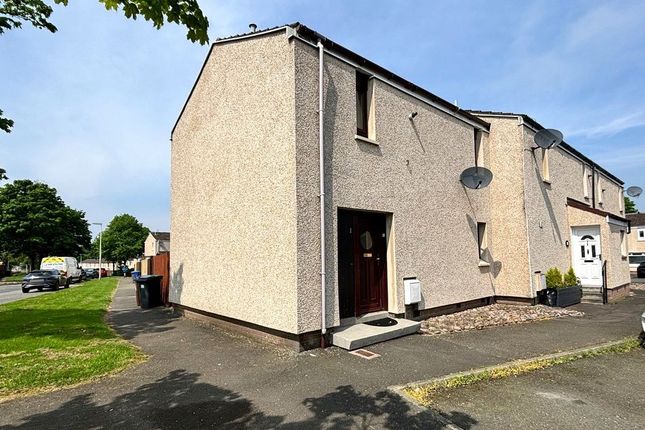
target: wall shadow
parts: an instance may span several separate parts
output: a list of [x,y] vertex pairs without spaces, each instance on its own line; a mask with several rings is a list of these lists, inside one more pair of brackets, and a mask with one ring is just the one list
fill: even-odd
[[266,413],[258,409],[253,402],[232,390],[199,381],[200,375],[182,370],[175,370],[151,383],[142,385],[133,391],[116,397],[108,403],[99,404],[93,394],[78,395],[51,411],[35,414],[22,419],[20,423],[2,426],[1,430],[20,429],[52,429],[56,428],[75,429],[126,429],[141,428],[170,429],[174,428],[191,429],[213,428],[222,429],[283,429],[287,430],[329,428],[340,429],[373,428],[438,429],[447,428],[446,420],[458,423],[464,429],[472,428],[478,421],[468,415],[460,412],[444,413],[428,409],[418,410],[393,392],[383,391],[373,394],[362,394],[350,385],[341,386],[324,396],[307,398],[302,403],[311,415],[306,418],[288,422],[285,416]]

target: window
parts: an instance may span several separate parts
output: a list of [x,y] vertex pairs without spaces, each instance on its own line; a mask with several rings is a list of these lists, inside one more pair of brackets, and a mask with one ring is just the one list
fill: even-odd
[[585,164],[583,167],[583,195],[585,199],[589,199],[590,189],[590,182],[591,176],[589,173],[588,167]]
[[618,194],[619,211],[622,215],[624,212],[624,191],[621,187]]
[[477,223],[478,247],[479,258],[480,262],[486,262],[486,254],[488,246],[487,244],[486,223]]
[[549,167],[549,150],[542,148],[542,177],[543,181],[548,182],[550,182]]
[[476,157],[475,161],[478,166],[484,166],[484,154],[482,140],[482,131],[475,129],[474,132],[474,143],[475,157]]
[[645,228],[641,228],[637,229],[637,240],[640,241],[645,241]]
[[627,257],[627,247],[625,237],[625,231],[621,229],[620,234],[621,256],[623,257]]
[[369,137],[369,132],[368,128],[369,122],[369,103],[370,101],[368,96],[369,82],[369,76],[361,72],[357,71],[356,74],[356,107],[357,129],[357,135],[364,137]]
[[598,176],[596,191],[597,189],[597,200],[598,204],[603,205],[604,193],[605,190],[601,188],[601,185],[600,176]]

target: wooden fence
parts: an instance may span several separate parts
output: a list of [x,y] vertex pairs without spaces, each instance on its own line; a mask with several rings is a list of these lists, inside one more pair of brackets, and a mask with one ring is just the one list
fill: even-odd
[[163,303],[166,305],[169,305],[169,289],[170,273],[169,256],[169,252],[163,252],[151,258],[151,274],[164,276],[161,282],[161,291]]

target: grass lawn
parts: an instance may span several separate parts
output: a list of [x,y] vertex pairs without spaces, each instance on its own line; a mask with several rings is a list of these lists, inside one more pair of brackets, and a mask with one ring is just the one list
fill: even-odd
[[19,273],[0,278],[0,281],[6,282],[4,281],[11,282],[20,282],[25,277],[26,273]]
[[122,370],[132,363],[143,360],[145,356],[135,347],[116,335],[105,323],[104,316],[118,282],[117,278],[105,278],[100,280],[94,280],[72,289],[60,290],[54,293],[0,305],[0,401],[21,395],[73,385]]

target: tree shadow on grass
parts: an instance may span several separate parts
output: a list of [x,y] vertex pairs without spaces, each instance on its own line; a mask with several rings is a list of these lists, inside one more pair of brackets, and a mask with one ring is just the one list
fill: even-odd
[[[173,428],[190,429],[212,428],[223,429],[236,429],[240,428],[259,429],[271,428],[289,430],[308,428],[328,428],[341,429],[368,428],[441,429],[446,425],[436,412],[425,410],[415,413],[409,404],[394,393],[382,391],[373,395],[359,393],[351,386],[342,386],[333,391],[320,397],[304,399],[303,404],[312,415],[304,420],[286,422],[286,416],[268,414],[258,409],[250,400],[231,390],[198,381],[200,374],[176,370],[152,383],[143,385],[131,392],[118,396],[108,403],[98,404],[91,393],[78,395],[52,411],[32,415],[23,419],[18,423],[1,427],[2,430],[19,429],[169,429]],[[466,414],[454,413],[442,417],[457,420],[463,428],[469,428],[477,422]]]

